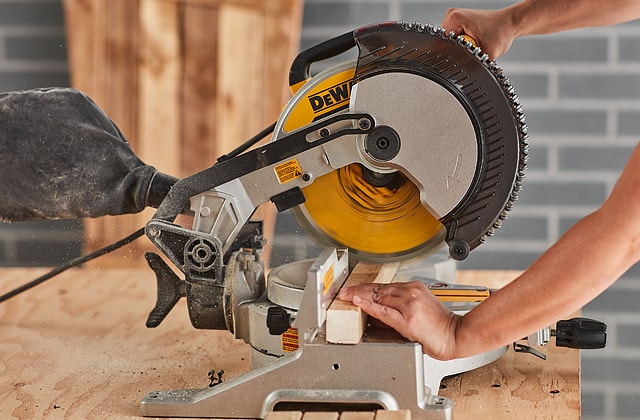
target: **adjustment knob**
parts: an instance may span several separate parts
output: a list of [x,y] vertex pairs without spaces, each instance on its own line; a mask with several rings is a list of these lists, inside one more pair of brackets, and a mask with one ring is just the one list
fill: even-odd
[[267,317],[266,320],[267,326],[271,335],[280,335],[284,333],[290,326],[290,317],[286,310],[278,306],[268,307]]
[[602,322],[586,318],[579,317],[568,320],[559,321],[556,326],[556,330],[552,330],[551,335],[556,335],[556,346],[561,347],[565,347],[579,349],[598,349],[606,347],[606,332],[607,326]]

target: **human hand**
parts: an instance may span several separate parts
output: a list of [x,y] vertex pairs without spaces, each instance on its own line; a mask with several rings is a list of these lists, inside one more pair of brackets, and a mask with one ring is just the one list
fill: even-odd
[[448,31],[452,31],[459,35],[465,34],[473,38],[484,53],[488,54],[490,59],[495,60],[506,52],[510,47],[516,36],[516,32],[509,13],[508,9],[494,10],[481,10],[471,9],[451,8],[448,9],[442,22],[441,26]]
[[455,350],[455,333],[461,317],[454,314],[441,304],[429,289],[421,282],[415,281],[406,283],[377,284],[371,283],[342,288],[337,296],[341,300],[351,302],[379,321],[395,330],[409,340],[417,342],[422,345],[423,352],[436,359],[445,360],[454,358]]

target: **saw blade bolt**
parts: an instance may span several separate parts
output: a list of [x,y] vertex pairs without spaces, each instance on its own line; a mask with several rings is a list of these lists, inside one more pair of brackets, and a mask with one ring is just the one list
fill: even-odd
[[391,160],[397,156],[400,150],[400,138],[397,132],[393,128],[386,126],[376,126],[367,137],[365,141],[365,149],[368,155],[379,161],[387,161]]

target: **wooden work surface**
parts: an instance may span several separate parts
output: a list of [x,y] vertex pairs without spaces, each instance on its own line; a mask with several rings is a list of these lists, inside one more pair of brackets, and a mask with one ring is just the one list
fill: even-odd
[[[0,418],[126,418],[139,416],[141,399],[150,391],[183,388],[206,388],[209,384],[208,371],[224,370],[224,380],[249,368],[249,353],[247,346],[224,331],[195,330],[190,324],[184,302],[180,302],[157,329],[145,328],[146,316],[155,303],[155,282],[153,273],[146,269],[114,269],[102,270],[93,268],[72,270],[0,305]],[[547,362],[525,354],[516,354],[511,350],[497,362],[445,381],[440,394],[454,400],[454,419],[555,418],[567,419],[580,417],[579,351],[550,346],[544,350],[548,357]],[[43,269],[0,269],[0,294],[45,273]],[[496,287],[513,278],[514,272],[459,272],[459,282]]]

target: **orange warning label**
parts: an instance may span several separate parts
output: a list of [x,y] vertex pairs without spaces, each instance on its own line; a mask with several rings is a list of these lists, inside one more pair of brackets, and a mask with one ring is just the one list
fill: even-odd
[[302,176],[303,175],[301,167],[296,159],[291,160],[276,166],[274,169],[278,179],[281,184],[291,181]]
[[290,328],[281,335],[282,350],[286,352],[293,352],[299,349],[299,345],[298,334],[297,329]]
[[331,265],[327,270],[324,275],[323,280],[323,295],[326,295],[333,283],[334,277],[334,267],[332,263]]

